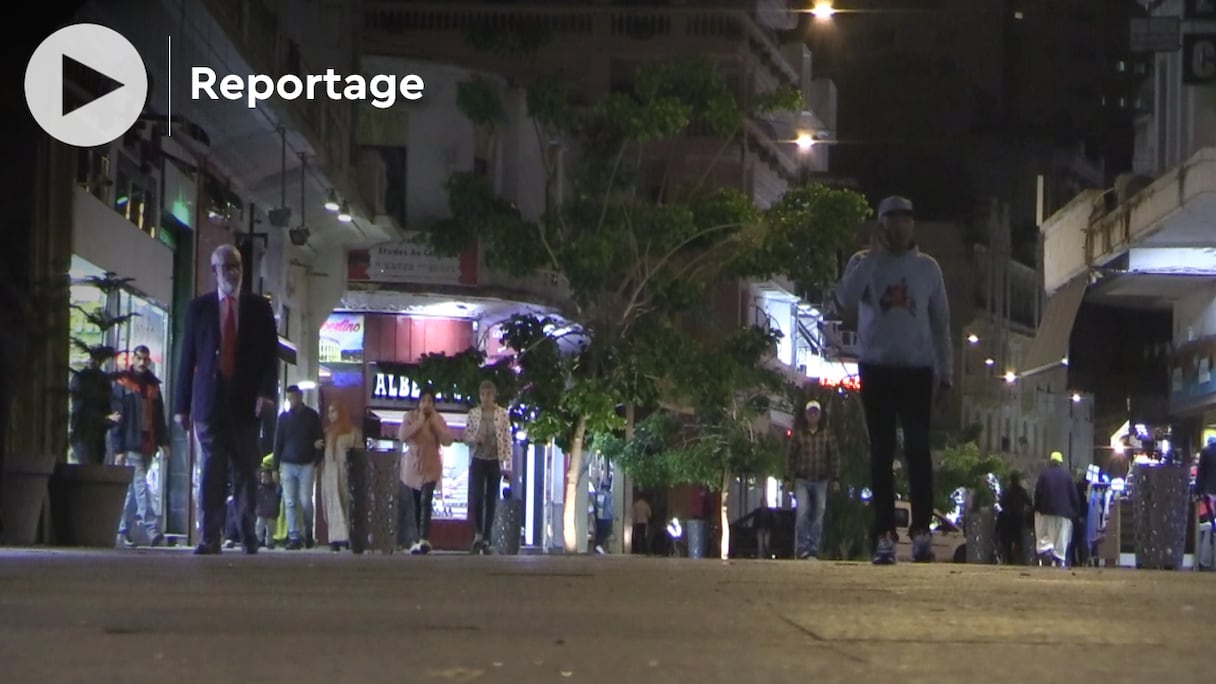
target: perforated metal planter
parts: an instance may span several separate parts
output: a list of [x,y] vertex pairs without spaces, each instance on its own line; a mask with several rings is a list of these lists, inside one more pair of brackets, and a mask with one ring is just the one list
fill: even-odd
[[1189,468],[1178,465],[1163,465],[1159,466],[1137,465],[1134,471],[1135,475],[1132,503],[1134,512],[1136,566],[1140,568],[1174,570],[1182,569],[1185,552],[1189,510]]

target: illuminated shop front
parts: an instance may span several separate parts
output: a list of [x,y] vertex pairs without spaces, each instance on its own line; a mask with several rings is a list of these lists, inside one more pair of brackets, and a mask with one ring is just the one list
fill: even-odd
[[[406,413],[416,407],[424,381],[417,376],[417,362],[426,354],[454,355],[475,347],[486,352],[490,362],[502,352],[492,334],[478,341],[477,320],[413,315],[346,311],[332,313],[320,332],[320,380],[321,398],[318,410],[324,415],[330,402],[338,402],[363,430],[365,441],[401,452],[403,447],[395,438]],[[442,476],[435,493],[431,542],[438,549],[466,549],[473,535],[468,519],[468,489],[469,451],[462,439],[468,408],[477,401],[477,397],[447,396],[440,390],[435,406],[453,432],[454,444],[442,448]],[[523,489],[513,495],[525,499],[525,543],[539,543],[539,529],[543,526],[544,477],[554,456],[547,447],[526,445],[524,433],[518,433],[514,482]],[[324,542],[323,524],[318,524],[318,542]]]
[[[169,374],[166,370],[169,344],[169,311],[149,297],[124,289],[109,292],[97,285],[95,279],[105,278],[106,270],[77,255],[73,255],[69,271],[69,336],[80,343],[71,345],[68,362],[73,370],[79,370],[87,366],[89,354],[80,346],[108,346],[116,351],[115,356],[103,365],[103,370],[114,372],[129,367],[131,350],[141,345],[148,346],[151,357],[150,370],[160,378],[168,393]],[[158,519],[164,520],[167,478],[163,453],[158,452],[148,468],[147,476],[152,508]],[[90,321],[88,316],[102,314],[126,319],[104,332]],[[75,454],[69,454],[69,460],[75,460]]]

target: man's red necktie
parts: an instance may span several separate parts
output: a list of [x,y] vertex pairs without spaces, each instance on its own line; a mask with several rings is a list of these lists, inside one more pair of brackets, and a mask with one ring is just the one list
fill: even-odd
[[236,325],[234,309],[234,300],[227,297],[224,301],[226,307],[226,311],[221,338],[221,372],[225,378],[233,378],[235,373],[236,357]]

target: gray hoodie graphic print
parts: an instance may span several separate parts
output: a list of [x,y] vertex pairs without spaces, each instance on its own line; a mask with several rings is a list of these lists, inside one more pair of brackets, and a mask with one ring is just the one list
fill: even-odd
[[953,363],[950,333],[950,313],[941,269],[937,261],[914,247],[905,253],[895,254],[879,249],[859,252],[851,258],[835,291],[836,304],[840,309],[857,311],[861,363],[902,367],[932,367],[939,382],[952,383]]

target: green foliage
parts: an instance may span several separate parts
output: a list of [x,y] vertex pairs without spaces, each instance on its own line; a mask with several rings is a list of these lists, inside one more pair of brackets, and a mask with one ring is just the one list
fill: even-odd
[[678,416],[665,412],[657,412],[636,424],[633,439],[627,440],[616,434],[608,433],[596,436],[594,446],[605,457],[631,476],[638,487],[649,489],[669,486],[677,478],[673,473],[672,460],[669,456],[670,445],[683,443],[685,428]]
[[488,80],[479,76],[475,76],[458,84],[456,102],[458,107],[469,119],[475,125],[493,129],[505,118],[505,109],[496,87]]
[[670,380],[674,383],[667,397],[694,408],[692,415],[660,409],[642,424],[631,442],[609,439],[606,446],[597,441],[597,446],[611,459],[617,459],[622,468],[647,486],[698,484],[718,492],[732,476],[755,477],[779,473],[782,444],[759,419],[769,410],[769,394],[781,386],[780,377],[760,364],[780,334],[760,327],[742,328],[716,344],[686,343],[680,358],[671,358]]
[[[140,314],[114,315],[100,308],[89,310],[73,304],[71,308],[81,313],[90,325],[98,331],[102,340],[106,339],[108,331],[126,323]],[[100,276],[91,276],[74,282],[78,285],[86,285],[97,289],[104,293],[108,300],[115,295],[125,291],[135,279],[128,277],[119,277],[115,272],[106,272]],[[109,344],[96,344],[80,337],[70,337],[71,345],[102,365],[116,356],[121,351]]]
[[450,400],[457,396],[463,397],[466,405],[478,402],[480,382],[490,380],[496,384],[498,400],[509,403],[517,393],[516,379],[508,361],[501,361],[485,367],[485,354],[479,350],[471,348],[450,356],[440,353],[423,354],[416,364],[405,364],[402,370],[420,385],[429,386],[442,396]]
[[489,16],[473,23],[466,31],[465,40],[474,49],[504,57],[521,56],[533,57],[543,47],[552,41],[553,33],[547,21],[542,17],[506,17]]
[[[504,342],[516,352],[519,416],[532,438],[568,444],[581,424],[602,449],[624,424],[624,405],[649,410],[664,402],[694,407],[695,440],[665,444],[669,472],[650,469],[651,476],[721,488],[725,475],[773,473],[782,447],[755,427],[767,408],[767,396],[784,385],[759,363],[774,341],[768,330],[743,329],[712,345],[691,340],[682,324],[723,280],[790,274],[801,284],[820,284],[835,276],[835,252],[848,247],[867,209],[860,194],[814,186],[794,190],[765,210],[736,188],[707,188],[692,180],[670,189],[646,162],[663,156],[657,144],[706,131],[724,141],[723,151],[737,138],[747,115],[802,108],[799,92],[787,87],[750,98],[746,106],[737,101],[733,86],[709,60],[699,57],[643,66],[635,75],[632,91],[612,94],[595,103],[576,102],[573,89],[556,73],[527,84],[527,108],[535,123],[546,166],[546,212],[535,221],[525,220],[515,205],[496,196],[487,178],[458,172],[447,181],[451,218],[435,225],[423,238],[436,253],[453,256],[480,244],[487,265],[517,277],[545,271],[556,274],[569,288],[574,325],[540,316],[520,316],[504,324]],[[501,105],[489,84],[470,81],[458,93],[461,109],[475,124],[488,125],[501,115]],[[571,150],[558,197],[556,146]],[[478,38],[496,50],[510,40]],[[630,449],[650,455],[657,447],[643,443]],[[513,24],[504,33],[521,33]],[[655,427],[655,435],[673,436]]]
[[613,432],[623,427],[623,420],[616,411],[620,398],[617,389],[605,374],[592,371],[590,350],[585,344],[573,353],[562,353],[562,341],[583,341],[582,330],[567,326],[558,319],[518,314],[502,324],[503,334],[502,341],[516,352],[514,360],[518,371],[517,381],[520,390],[516,399],[516,414],[519,422],[526,426],[531,440],[541,442],[553,439],[564,449],[570,448],[576,423],[581,418],[587,421],[587,429],[594,434]]
[[[825,249],[825,245],[839,246],[848,244],[854,234],[855,227],[872,212],[864,197],[849,190],[831,188],[820,185],[808,185],[789,190],[766,211],[764,217],[769,229],[762,249],[766,264],[783,264],[785,273],[804,291],[825,286],[835,274],[837,250]],[[799,256],[796,261],[784,261],[791,253]]]
[[974,506],[983,507],[993,505],[994,493],[988,482],[988,475],[992,474],[1000,478],[1007,474],[1009,465],[997,455],[984,453],[975,442],[968,442],[963,444],[951,446],[934,454],[935,465],[934,482],[935,506],[938,510],[949,511],[954,509],[954,502],[951,496],[959,487],[973,490],[972,502]]
[[800,91],[792,85],[783,85],[774,90],[764,93],[759,93],[753,96],[752,105],[752,111],[758,114],[764,114],[782,111],[801,111],[804,107],[804,100]]
[[700,424],[694,418],[660,410],[638,424],[633,440],[625,440],[616,435],[598,435],[594,445],[602,454],[631,476],[640,487],[649,488],[686,484],[701,485],[712,491],[721,491],[727,475],[758,477],[774,473],[779,467],[781,441],[767,432],[758,434],[742,421],[719,420]]
[[571,130],[576,122],[575,110],[571,102],[571,93],[566,81],[556,74],[550,74],[539,78],[528,86],[526,97],[529,116],[533,118],[543,130],[556,134]]
[[438,255],[453,257],[475,247],[479,240],[485,244],[487,264],[517,277],[527,276],[546,265],[547,257],[538,238],[539,225],[523,220],[517,207],[494,192],[489,180],[483,176],[468,171],[452,175],[445,183],[451,211],[451,218],[441,221],[421,239]]

